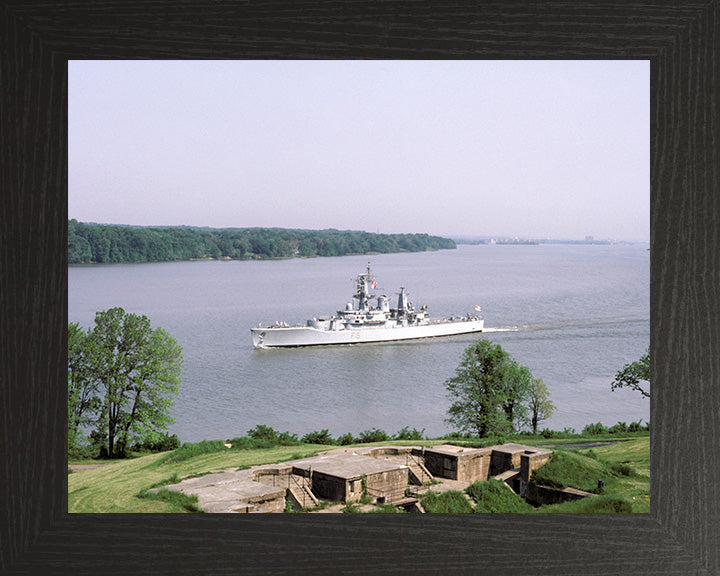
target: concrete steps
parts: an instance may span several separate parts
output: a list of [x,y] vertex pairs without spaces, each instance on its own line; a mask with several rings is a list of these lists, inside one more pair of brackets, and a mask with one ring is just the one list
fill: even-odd
[[409,469],[409,480],[415,484],[421,486],[434,480],[433,476],[427,469],[425,465],[413,459],[408,461],[407,465]]
[[306,479],[301,476],[289,481],[288,494],[292,501],[294,507],[299,508],[311,508],[318,505],[318,499],[312,492],[306,483]]

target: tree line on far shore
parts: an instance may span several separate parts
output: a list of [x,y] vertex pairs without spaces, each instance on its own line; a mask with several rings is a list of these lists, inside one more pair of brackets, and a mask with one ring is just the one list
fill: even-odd
[[170,261],[213,258],[246,259],[258,259],[327,256],[339,256],[351,254],[410,252],[457,248],[454,240],[425,234],[378,234],[359,231],[279,229],[273,228],[217,229],[182,227],[140,227],[88,224],[73,219],[68,221],[68,264]]

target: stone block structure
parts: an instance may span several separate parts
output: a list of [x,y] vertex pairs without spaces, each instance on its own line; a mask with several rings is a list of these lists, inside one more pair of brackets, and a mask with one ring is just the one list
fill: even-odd
[[284,466],[263,466],[255,470],[254,475],[260,482],[286,484],[288,488],[305,486],[316,497],[334,501],[359,502],[365,494],[375,500],[382,502],[390,502],[402,499],[408,484],[408,467],[398,463],[375,458],[368,454],[359,454],[355,452],[335,452],[285,463]]
[[469,482],[488,479],[491,464],[492,448],[486,448],[476,449],[451,445],[441,445],[424,449],[423,456],[427,469],[436,477]]
[[[446,444],[432,447],[389,446],[357,448],[353,451],[334,450],[314,457],[255,467],[245,470],[219,470],[205,476],[185,479],[166,488],[198,495],[200,507],[209,512],[283,512],[287,502],[298,508],[309,508],[318,504],[318,498],[351,503],[358,502],[365,496],[378,503],[413,504],[413,496],[405,496],[411,482],[417,485],[429,485],[434,479],[446,479],[469,484],[495,477],[505,482],[520,495],[525,495],[532,471],[543,465],[552,454],[551,450],[515,444],[507,444],[482,448],[472,448]],[[535,497],[548,499],[556,496],[543,493]]]
[[[465,448],[453,445],[441,445],[424,449],[422,453],[427,468],[436,477],[468,482],[484,481],[492,477],[503,476],[503,480],[513,483],[515,488],[521,493],[528,484],[532,471],[543,465],[552,454],[551,450],[511,443],[483,448]],[[509,474],[515,470],[518,474]]]
[[364,494],[376,500],[383,502],[390,502],[401,499],[408,484],[408,467],[366,456],[355,454],[337,454],[334,458],[314,463],[312,467],[311,479],[313,492],[322,498],[347,502],[355,502],[360,501]]

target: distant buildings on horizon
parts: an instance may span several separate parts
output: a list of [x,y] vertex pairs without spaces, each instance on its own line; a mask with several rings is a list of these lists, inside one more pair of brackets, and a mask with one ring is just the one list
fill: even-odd
[[616,240],[607,240],[595,239],[594,236],[585,236],[583,240],[570,239],[534,238],[495,236],[479,236],[475,237],[467,236],[451,237],[457,244],[469,244],[476,245],[480,244],[501,245],[527,245],[550,244],[569,244],[592,245],[612,245],[616,244],[627,245],[640,243],[644,242],[636,242]]

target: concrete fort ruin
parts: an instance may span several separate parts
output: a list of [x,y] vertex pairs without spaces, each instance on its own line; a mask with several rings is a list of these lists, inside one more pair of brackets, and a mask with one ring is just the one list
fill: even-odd
[[209,512],[233,513],[254,512],[283,512],[288,504],[297,509],[317,507],[321,500],[349,503],[368,502],[397,505],[411,511],[423,511],[418,505],[417,492],[424,487],[440,483],[449,489],[461,489],[475,482],[496,478],[503,481],[518,494],[524,497],[532,472],[549,460],[552,450],[515,444],[506,444],[484,448],[471,448],[447,444],[432,447],[388,446],[333,450],[314,457],[255,467],[244,470],[221,470],[163,487],[189,494],[197,494],[199,507]]

